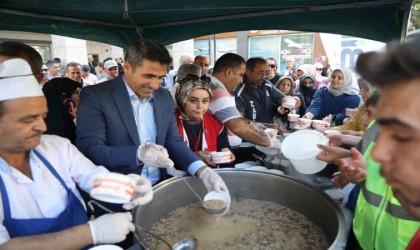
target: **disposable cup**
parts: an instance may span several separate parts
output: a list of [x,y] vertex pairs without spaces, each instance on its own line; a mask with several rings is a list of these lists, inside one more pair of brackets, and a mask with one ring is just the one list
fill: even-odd
[[299,121],[297,120],[301,117],[300,116],[299,114],[288,114],[287,116],[289,121]]
[[291,129],[295,129],[297,125],[298,126],[299,126],[299,122],[297,121],[290,121],[289,128]]
[[316,129],[321,128],[327,128],[329,124],[328,122],[321,120],[312,120],[312,127]]
[[282,107],[290,109],[296,108],[295,107],[297,100],[296,101],[295,97],[290,96],[286,96],[283,100],[282,105]]
[[319,144],[327,145],[328,139],[325,135],[317,131],[311,130],[301,130],[293,133],[284,139],[281,146],[281,150],[284,156],[288,158],[297,171],[303,174],[314,174],[324,169],[327,163],[316,159],[317,155],[322,151],[316,146]]
[[271,138],[276,138],[278,131],[279,130],[271,128],[267,128],[263,131]]
[[303,128],[307,128],[311,127],[312,121],[311,119],[301,118],[298,119],[300,127]]
[[135,188],[135,181],[131,178],[125,175],[117,173],[99,173],[93,181],[92,189],[90,194],[92,198],[102,201],[111,203],[122,204],[126,203],[130,201]]
[[230,152],[211,152],[210,155],[211,161],[216,164],[228,163],[232,161],[232,157]]

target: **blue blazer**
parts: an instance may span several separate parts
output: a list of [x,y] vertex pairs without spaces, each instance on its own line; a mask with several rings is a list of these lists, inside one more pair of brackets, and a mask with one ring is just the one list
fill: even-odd
[[[76,145],[82,153],[96,164],[105,166],[111,171],[123,173],[123,174],[134,173],[140,174],[144,165],[139,163],[137,157],[137,149],[140,144],[139,137],[133,112],[129,96],[125,85],[121,75],[116,79],[91,86],[87,86],[82,89],[77,118],[77,138]],[[174,161],[177,166],[182,166],[186,170],[191,163],[198,160],[197,156],[193,153],[181,139],[178,130],[174,112],[174,104],[171,96],[168,90],[161,87],[153,93],[153,107],[157,132],[156,143],[165,147],[169,154],[170,158]],[[166,178],[166,171],[161,168],[161,177]]]

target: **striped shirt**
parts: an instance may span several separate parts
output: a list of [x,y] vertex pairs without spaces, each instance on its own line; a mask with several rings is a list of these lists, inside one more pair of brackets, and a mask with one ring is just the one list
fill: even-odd
[[237,118],[242,117],[237,108],[236,107],[234,96],[231,95],[225,87],[222,82],[220,82],[216,77],[210,76],[211,80],[210,84],[212,91],[213,96],[210,104],[209,111],[213,116],[223,124],[228,121]]

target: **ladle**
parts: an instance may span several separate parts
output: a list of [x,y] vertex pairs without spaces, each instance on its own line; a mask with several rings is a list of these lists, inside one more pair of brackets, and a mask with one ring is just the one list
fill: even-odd
[[[172,171],[174,173],[175,177],[178,177],[182,179],[183,181],[194,194],[199,200],[201,203],[203,209],[207,212],[213,214],[219,214],[223,213],[226,209],[227,208],[227,204],[225,203],[226,206],[222,208],[211,208],[204,206],[204,204],[203,200],[194,189],[185,179],[183,175],[176,170],[174,166],[168,166],[168,169]],[[153,144],[151,144],[155,149],[160,151],[160,149]]]
[[[178,242],[174,245],[172,246],[169,242],[157,235],[135,224],[134,225],[136,229],[134,233],[136,237],[139,242],[141,241],[141,237],[137,231],[143,231],[158,239],[164,243],[172,250],[196,250],[198,245],[198,241],[197,239],[193,237],[184,239]],[[114,211],[108,208],[99,202],[94,200],[90,200],[87,204],[90,209],[94,212],[94,204],[98,207],[111,214],[112,214],[116,213]]]

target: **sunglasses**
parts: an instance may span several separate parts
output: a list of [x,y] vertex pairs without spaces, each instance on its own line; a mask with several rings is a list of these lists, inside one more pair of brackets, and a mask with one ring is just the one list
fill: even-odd
[[268,64],[269,67],[274,69],[276,66],[275,64]]
[[322,68],[316,68],[316,70],[321,71],[324,69]]

